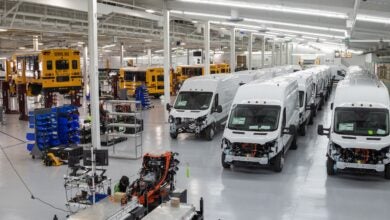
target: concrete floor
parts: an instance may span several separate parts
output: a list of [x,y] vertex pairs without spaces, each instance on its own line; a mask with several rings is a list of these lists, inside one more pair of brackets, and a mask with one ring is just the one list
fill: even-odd
[[[168,125],[163,122],[163,105],[156,100],[154,109],[145,111],[144,152],[162,149],[170,150],[180,153],[179,158],[181,162],[180,169],[177,175],[177,187],[188,189],[189,202],[197,205],[201,196],[205,199],[205,219],[294,219],[298,220],[309,219],[354,219],[388,219],[390,215],[389,203],[390,193],[390,181],[386,181],[381,175],[370,175],[346,174],[327,178],[325,166],[325,155],[327,138],[317,136],[316,131],[317,124],[321,123],[329,127],[329,106],[319,113],[315,121],[315,125],[311,126],[306,136],[298,138],[298,150],[288,152],[284,169],[281,173],[260,169],[234,168],[230,170],[224,170],[220,163],[220,144],[222,132],[218,133],[214,140],[210,142],[196,138],[192,135],[180,134],[177,140],[170,140]],[[32,160],[26,149],[26,145],[21,141],[25,139],[27,123],[17,120],[17,116],[6,115],[7,123],[0,127],[0,144],[9,156],[25,181],[36,196],[61,208],[65,208],[65,194],[63,186],[63,177],[66,172],[66,166],[58,167],[44,167],[40,160]],[[15,174],[6,160],[4,155],[0,150],[0,219],[52,219],[56,213],[60,219],[65,219],[66,213],[51,208],[32,199]],[[116,182],[124,174],[134,179],[140,167],[141,160],[129,160],[111,159],[107,174]],[[189,166],[190,176],[186,177],[185,169]]]

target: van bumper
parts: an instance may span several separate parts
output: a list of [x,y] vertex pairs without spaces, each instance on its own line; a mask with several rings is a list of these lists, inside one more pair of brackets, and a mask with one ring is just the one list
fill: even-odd
[[336,162],[336,165],[337,169],[345,169],[349,168],[356,169],[361,169],[374,170],[378,172],[383,172],[385,169],[385,165],[383,164],[364,164],[354,163],[340,162]]
[[259,158],[257,157],[244,157],[240,156],[226,155],[225,158],[225,162],[227,163],[242,162],[253,163],[257,163],[261,165],[268,165],[269,163],[269,162],[268,158],[264,157]]

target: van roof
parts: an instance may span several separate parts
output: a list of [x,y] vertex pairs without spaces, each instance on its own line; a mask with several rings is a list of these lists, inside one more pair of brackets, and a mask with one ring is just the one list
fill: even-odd
[[227,74],[211,74],[213,75],[209,75],[197,76],[189,78],[184,81],[183,85],[180,90],[183,91],[194,91],[192,90],[199,91],[209,91],[211,92],[216,91],[217,87],[220,82],[226,81],[234,79],[237,79],[237,83],[239,78],[237,75]]
[[353,77],[340,81],[337,86],[334,101],[334,105],[337,107],[368,107],[389,108],[390,104],[390,99],[388,90],[386,86],[379,80],[374,77],[367,75],[366,76],[360,75],[361,76]]
[[312,83],[313,81],[313,75],[310,73],[306,71],[296,71],[298,72],[291,73],[284,76],[284,77],[289,78],[296,79],[299,87],[304,88],[305,88],[308,83]]
[[296,80],[291,78],[280,76],[281,77],[276,77],[265,81],[261,80],[256,80],[250,83],[244,85],[239,88],[234,99],[233,103],[238,104],[249,103],[254,102],[252,103],[266,102],[269,104],[282,105],[282,101],[284,101],[286,94],[298,86]]

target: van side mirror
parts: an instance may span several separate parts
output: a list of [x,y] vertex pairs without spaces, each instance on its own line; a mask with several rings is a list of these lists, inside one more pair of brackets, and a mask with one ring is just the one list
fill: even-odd
[[289,127],[285,127],[283,130],[283,134],[295,135],[297,133],[296,126],[294,125],[290,125]]
[[333,109],[333,103],[331,103],[330,108],[332,111]]
[[326,129],[322,126],[324,125],[318,125],[317,131],[318,135],[320,135],[324,136],[324,135],[329,137],[330,133],[330,128]]
[[213,112],[222,113],[223,110],[221,105],[218,105],[213,111]]
[[172,107],[168,102],[166,105],[166,109],[169,113]]

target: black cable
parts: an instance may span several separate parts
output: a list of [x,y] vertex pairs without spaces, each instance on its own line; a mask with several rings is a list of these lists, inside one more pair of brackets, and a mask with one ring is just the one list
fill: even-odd
[[53,205],[39,198],[34,196],[31,190],[21,176],[16,169],[14,165],[3,148],[0,145],[0,148],[11,167],[15,173],[18,177],[21,182],[24,186],[26,190],[30,193],[31,197],[31,199],[36,200],[54,209],[67,213],[71,213],[70,211],[56,207]]

